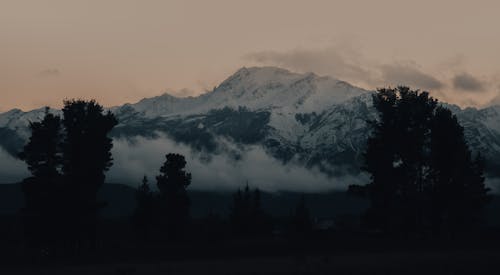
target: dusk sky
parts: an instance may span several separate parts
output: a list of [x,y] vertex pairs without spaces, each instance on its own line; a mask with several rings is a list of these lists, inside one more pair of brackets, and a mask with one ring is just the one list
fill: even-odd
[[211,89],[240,67],[268,65],[277,66],[300,72],[311,71],[321,75],[329,75],[368,89],[390,85],[403,84],[432,91],[437,98],[465,106],[481,106],[500,102],[498,95],[500,84],[500,1],[419,0],[339,1],[245,0],[214,0],[208,1],[166,0],[162,1],[98,0],[75,1],[67,0],[0,0],[0,111],[16,108],[27,110],[47,105],[59,108],[64,98],[93,98],[107,106],[119,105],[168,92],[179,96],[196,95]]

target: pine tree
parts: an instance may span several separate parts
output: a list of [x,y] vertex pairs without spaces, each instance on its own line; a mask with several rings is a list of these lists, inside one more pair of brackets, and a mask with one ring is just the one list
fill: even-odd
[[261,191],[257,188],[252,192],[248,184],[248,182],[242,192],[240,188],[233,196],[233,203],[230,216],[233,233],[238,236],[243,237],[250,237],[263,236],[269,234],[272,228],[268,215],[266,214],[261,205]]
[[245,235],[245,231],[247,230],[246,223],[246,218],[247,206],[244,199],[241,189],[238,189],[233,196],[233,201],[231,209],[230,218],[233,233],[236,235]]
[[69,237],[80,243],[84,241],[92,248],[95,244],[98,211],[104,204],[97,201],[97,192],[104,182],[105,178],[104,174],[112,165],[111,151],[112,147],[112,139],[108,137],[109,133],[118,122],[111,112],[104,113],[103,107],[94,101],[74,100],[64,101],[63,116],[63,123],[65,131],[65,136],[63,144],[63,174],[69,196],[66,207],[71,211],[68,218],[71,231],[74,235]]
[[371,174],[371,181],[368,192],[371,202],[371,206],[367,214],[369,224],[387,231],[408,232],[414,230],[422,226],[422,190],[425,183],[426,173],[427,152],[424,148],[430,132],[430,121],[437,102],[425,92],[413,91],[406,87],[399,87],[395,89],[380,89],[377,94],[373,96],[374,105],[380,116],[380,120],[371,122],[373,129],[372,136],[368,139],[364,170]]
[[26,162],[31,173],[31,177],[24,179],[21,184],[25,199],[25,207],[23,210],[23,216],[25,231],[30,245],[35,246],[53,246],[57,240],[60,228],[59,224],[62,218],[61,213],[62,204],[61,197],[61,176],[60,172],[61,164],[60,144],[61,136],[61,125],[60,118],[50,113],[48,108],[46,108],[44,118],[39,122],[34,122],[30,123],[31,136],[28,142],[24,147],[18,157]]
[[455,232],[463,229],[470,228],[478,222],[479,213],[482,207],[488,200],[487,189],[484,184],[482,157],[479,155],[474,159],[471,151],[466,144],[463,128],[450,110],[442,107],[437,107],[432,123],[431,134],[431,173],[429,190],[431,205],[430,213],[433,232],[440,235],[444,229]]
[[251,223],[249,227],[251,231],[251,235],[258,236],[264,236],[269,234],[271,230],[270,219],[264,211],[261,204],[261,192],[259,188],[255,188],[253,194],[252,203],[250,207],[250,219]]
[[305,196],[303,194],[299,200],[292,218],[292,233],[298,235],[305,236],[312,232],[312,222],[309,211],[306,204]]
[[443,107],[438,107],[437,101],[424,92],[411,90],[407,87],[399,87],[395,89],[380,89],[373,97],[374,105],[379,114],[379,120],[370,122],[374,130],[367,143],[364,170],[371,174],[371,183],[366,187],[364,192],[360,192],[360,188],[350,188],[358,193],[365,193],[372,202],[366,216],[367,225],[390,232],[427,234],[430,226],[435,231],[446,223],[447,228],[458,226],[457,220],[469,220],[476,216],[486,199],[487,190],[484,186],[483,171],[479,161],[472,161],[471,153],[465,141],[462,128],[450,111]]
[[94,101],[71,100],[64,102],[63,119],[46,112],[44,119],[40,122],[31,123],[32,136],[20,156],[27,164],[33,176],[23,181],[23,189],[26,200],[26,212],[39,218],[42,223],[36,230],[40,232],[47,231],[51,238],[51,243],[62,242],[81,248],[83,244],[93,247],[95,244],[98,203],[96,198],[98,189],[104,182],[104,172],[108,170],[112,163],[111,153],[112,141],[107,135],[118,122],[109,111],[105,115],[102,107]]
[[62,111],[64,115],[63,122],[66,134],[64,142],[63,172],[67,180],[77,187],[82,199],[90,205],[95,203],[95,195],[103,183],[105,178],[104,174],[112,165],[112,158],[111,154],[112,144],[112,139],[107,136],[117,123],[117,120],[111,112],[104,113],[103,107],[94,101],[71,100],[63,102],[65,105]]
[[160,208],[164,216],[161,218],[164,222],[166,228],[167,238],[174,238],[181,237],[184,235],[188,225],[190,213],[190,203],[187,191],[187,187],[191,184],[191,174],[185,171],[186,162],[183,155],[170,153],[166,155],[166,161],[160,169],[160,175],[156,176],[158,189],[160,190]]
[[151,190],[148,183],[148,178],[144,175],[141,185],[137,188],[136,195],[136,208],[133,216],[133,220],[136,231],[138,238],[144,240],[148,240],[153,222],[154,200],[153,192]]
[[61,139],[61,121],[59,117],[54,115],[49,112],[48,106],[45,111],[45,115],[41,122],[31,122],[30,124],[31,136],[28,142],[24,147],[22,152],[19,155],[21,160],[25,161],[33,177],[41,179],[46,179],[57,178],[60,174],[59,170],[61,163],[60,145]]

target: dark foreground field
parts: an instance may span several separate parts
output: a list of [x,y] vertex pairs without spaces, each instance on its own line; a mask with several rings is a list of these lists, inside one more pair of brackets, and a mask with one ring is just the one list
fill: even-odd
[[[69,274],[237,274],[396,274],[500,274],[500,229],[497,215],[500,201],[496,196],[486,210],[487,227],[467,237],[457,236],[453,238],[435,239],[407,237],[382,236],[373,232],[357,231],[356,222],[339,218],[357,216],[365,210],[366,203],[343,193],[319,194],[308,194],[306,198],[312,215],[319,220],[330,219],[348,222],[342,227],[316,230],[304,239],[286,233],[287,220],[301,194],[283,193],[272,194],[262,193],[262,205],[273,217],[275,230],[272,235],[244,239],[231,235],[227,219],[233,193],[191,192],[193,224],[185,240],[170,242],[161,239],[161,232],[152,230],[149,239],[144,240],[136,235],[130,219],[134,208],[135,189],[122,185],[108,184],[102,189],[102,200],[108,202],[98,226],[98,247],[94,252],[84,251],[81,256],[60,251],[51,257],[39,251],[35,253],[26,249],[20,217],[16,214],[23,204],[22,195],[17,185],[2,185],[0,189],[0,274]],[[206,220],[210,212],[217,214],[222,220]]]
[[[286,239],[237,240],[233,239],[203,242],[184,242],[164,244],[154,242],[140,243],[123,242],[111,247],[103,247],[94,253],[78,256],[52,258],[43,258],[15,257],[8,261],[0,263],[0,274],[45,274],[49,275],[110,274],[243,274],[251,275],[268,274],[422,274],[430,275],[435,274],[443,275],[450,274],[500,274],[500,239],[494,238],[487,234],[472,240],[431,240],[399,239],[336,234],[329,238],[321,237],[301,241]],[[13,255],[3,255],[4,260]]]
[[301,254],[286,256],[217,259],[207,260],[169,261],[132,263],[126,263],[53,266],[13,267],[0,269],[0,274],[48,274],[52,275],[83,274],[217,274],[335,274],[470,274],[500,274],[500,251],[470,250],[468,251],[432,251],[370,252],[339,254],[326,254],[307,256]]

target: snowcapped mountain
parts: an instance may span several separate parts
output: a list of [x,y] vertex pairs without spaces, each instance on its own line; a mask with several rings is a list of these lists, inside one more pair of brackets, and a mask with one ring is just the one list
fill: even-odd
[[[134,104],[127,104],[109,109],[118,117],[119,123],[112,133],[114,137],[132,139],[138,136],[153,138],[161,134],[165,134],[174,141],[188,145],[194,150],[210,154],[234,153],[233,149],[253,145],[261,146],[271,156],[285,163],[292,161],[298,162],[307,167],[318,167],[327,174],[358,173],[362,154],[369,132],[366,121],[375,119],[376,115],[371,102],[371,91],[367,91],[331,77],[318,76],[312,73],[304,74],[293,73],[283,69],[271,67],[255,67],[253,68],[242,68],[211,91],[196,97],[179,98],[166,94],[156,97],[144,99]],[[478,110],[473,108],[461,109],[455,106],[450,106],[464,126],[467,138],[472,148],[486,156],[491,173],[495,172],[494,167],[500,164],[500,107],[496,106]],[[29,136],[28,122],[42,119],[44,108],[27,112],[12,110],[0,115],[0,145],[13,155],[20,149]],[[228,142],[236,146],[227,146]]]
[[352,86],[345,82],[328,77],[320,77],[312,73],[304,74],[293,73],[283,69],[272,67],[254,67],[252,68],[242,68],[223,82],[212,91],[196,97],[179,98],[166,94],[156,97],[144,99],[135,104],[126,104],[120,107],[112,108],[116,113],[120,113],[131,108],[143,116],[148,118],[163,117],[174,115],[184,115],[205,113],[211,110],[227,107],[235,109],[242,105],[250,110],[262,110],[283,109],[289,112],[301,113],[320,112],[331,106],[346,101],[367,91]]
[[331,164],[351,166],[359,157],[366,135],[365,121],[375,115],[370,109],[370,92],[353,86],[345,82],[329,77],[321,77],[312,73],[304,74],[292,73],[283,69],[271,67],[261,68],[241,68],[212,91],[197,97],[179,98],[167,94],[157,97],[144,99],[135,104],[128,104],[112,109],[121,121],[115,131],[116,136],[147,135],[154,135],[156,131],[164,132],[179,142],[188,143],[198,150],[204,150],[215,153],[222,149],[218,141],[221,137],[240,144],[258,144],[263,146],[269,154],[286,162],[295,158],[307,165],[317,165],[329,172],[333,172]]

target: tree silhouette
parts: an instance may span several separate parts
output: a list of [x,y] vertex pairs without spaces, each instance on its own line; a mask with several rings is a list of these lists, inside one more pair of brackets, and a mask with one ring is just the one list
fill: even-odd
[[191,182],[191,174],[185,171],[186,162],[184,156],[179,154],[170,153],[166,155],[166,161],[160,169],[160,174],[156,177],[158,189],[160,190],[160,207],[163,217],[160,217],[166,228],[167,238],[177,238],[182,236],[187,228],[190,214],[190,201],[186,190]]
[[262,236],[270,233],[272,228],[269,217],[263,210],[261,203],[261,192],[257,187],[252,193],[247,182],[247,184],[242,192],[239,188],[233,196],[233,204],[231,208],[230,218],[232,229],[234,234],[241,237],[249,237]]
[[143,240],[148,240],[153,222],[154,200],[153,192],[151,190],[149,186],[147,177],[143,176],[142,184],[140,184],[136,192],[136,208],[133,217],[133,221],[136,231],[137,237]]
[[479,212],[488,198],[487,194],[488,190],[484,184],[483,169],[483,161],[480,154],[474,159],[470,150],[466,144],[463,129],[456,117],[447,108],[437,107],[433,119],[431,129],[431,164],[429,193],[432,207],[430,212],[433,232],[440,235],[443,230],[455,232],[465,229],[470,229],[478,222]]
[[63,119],[49,113],[47,108],[45,116],[41,122],[36,122],[29,124],[32,134],[29,141],[19,156],[27,163],[32,176],[23,181],[22,186],[26,201],[25,215],[27,222],[25,223],[28,235],[44,245],[54,247],[69,246],[73,248],[81,248],[85,240],[87,246],[93,246],[95,242],[95,230],[98,206],[96,198],[98,189],[104,182],[104,173],[111,165],[111,156],[112,140],[106,136],[117,123],[112,113],[103,114],[103,108],[94,101],[71,100],[64,102]]
[[104,113],[103,107],[93,100],[89,101],[79,100],[66,100],[64,104],[62,121],[65,131],[65,136],[63,144],[63,174],[69,194],[66,208],[67,206],[72,212],[68,218],[71,228],[71,232],[76,233],[72,237],[79,242],[86,240],[90,246],[95,245],[97,216],[99,208],[103,207],[103,203],[97,202],[97,192],[104,182],[105,178],[104,174],[112,165],[111,151],[112,147],[112,139],[108,137],[109,133],[118,122],[111,112]]
[[59,117],[49,113],[49,109],[47,106],[44,117],[41,122],[30,122],[29,127],[31,131],[31,136],[28,142],[24,147],[22,152],[19,155],[20,159],[26,162],[33,177],[40,179],[48,179],[57,178],[60,174],[59,170],[61,163],[60,147],[61,137],[61,121]]
[[108,170],[112,164],[111,150],[112,148],[112,139],[108,137],[109,133],[117,123],[117,121],[111,112],[104,113],[103,107],[98,104],[94,101],[71,100],[64,102],[63,114],[64,114],[63,122],[66,134],[65,136],[63,152],[63,171],[65,176],[70,182],[78,187],[82,193],[87,193],[90,195],[83,199],[93,200],[97,191],[104,181],[104,172]]
[[267,214],[263,209],[261,203],[261,192],[259,188],[255,188],[253,195],[253,203],[250,209],[251,221],[252,222],[250,227],[253,232],[253,235],[260,236],[264,236],[270,234],[272,230],[272,226],[270,221],[270,217]]
[[[231,209],[230,218],[233,232],[237,235],[243,235],[247,234],[248,227],[246,225],[247,221],[246,220],[248,216],[248,203],[242,192],[239,188],[233,196],[233,203]],[[244,190],[248,190],[248,187]]]
[[61,132],[61,122],[59,117],[49,113],[49,109],[46,108],[44,118],[39,122],[30,122],[31,137],[19,155],[20,159],[24,160],[27,164],[32,176],[23,180],[21,184],[25,199],[25,206],[23,210],[23,217],[26,236],[30,246],[35,246],[47,248],[57,241],[57,236],[60,232],[61,208],[61,176],[60,171],[62,160],[60,152]]
[[377,94],[373,96],[373,104],[379,113],[380,121],[370,121],[373,128],[372,136],[368,139],[364,169],[371,174],[371,182],[368,187],[368,195],[371,201],[371,206],[367,214],[367,221],[370,226],[380,228],[386,231],[408,231],[417,228],[420,218],[418,214],[419,198],[421,186],[424,182],[424,174],[426,170],[422,169],[426,157],[423,146],[428,135],[430,119],[437,102],[425,92],[421,93],[405,87],[399,87],[395,89],[380,89]]
[[309,211],[306,204],[305,196],[303,194],[299,200],[297,205],[295,209],[294,215],[292,216],[292,220],[291,229],[293,234],[302,236],[304,237],[311,233],[312,229],[312,222]]
[[[380,89],[373,97],[373,103],[379,114],[379,120],[370,122],[373,128],[373,132],[367,143],[364,170],[371,174],[371,183],[364,189],[371,202],[366,221],[368,225],[389,232],[397,232],[407,234],[412,232],[422,234],[429,231],[429,227],[440,228],[444,220],[457,219],[471,219],[473,214],[477,212],[485,201],[487,189],[484,187],[483,172],[479,162],[471,161],[471,153],[465,141],[462,128],[450,111],[443,107],[438,107],[437,101],[424,92],[403,87],[392,89]],[[471,203],[462,204],[460,209],[459,202],[464,200]],[[352,188],[356,193],[360,193],[360,188]]]

